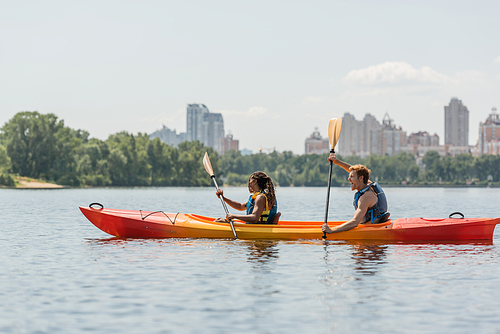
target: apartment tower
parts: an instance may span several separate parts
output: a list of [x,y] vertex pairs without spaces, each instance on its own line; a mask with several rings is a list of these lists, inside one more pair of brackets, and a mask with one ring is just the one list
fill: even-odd
[[466,106],[463,105],[462,101],[454,97],[450,101],[449,105],[444,107],[445,111],[445,145],[458,146],[468,146],[469,128],[469,112]]

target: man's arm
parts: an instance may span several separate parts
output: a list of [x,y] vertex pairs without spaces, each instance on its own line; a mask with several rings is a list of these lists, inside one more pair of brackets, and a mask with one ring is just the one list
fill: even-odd
[[328,162],[329,161],[339,166],[349,173],[350,172],[349,167],[350,169],[351,165],[336,158],[336,154],[332,152],[328,158]]
[[369,194],[365,194],[365,195],[359,198],[358,206],[352,219],[343,224],[340,225],[333,228],[330,228],[327,224],[323,224],[322,227],[323,232],[330,233],[336,233],[346,231],[352,229],[356,227],[360,224],[368,209],[373,201],[372,196],[366,196]]

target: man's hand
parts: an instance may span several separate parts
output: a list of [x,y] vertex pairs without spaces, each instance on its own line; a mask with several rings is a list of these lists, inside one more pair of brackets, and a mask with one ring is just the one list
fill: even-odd
[[337,164],[337,160],[338,161],[336,157],[336,154],[334,153],[330,153],[329,157],[327,159],[328,161],[333,163],[336,164]]
[[329,233],[333,233],[333,231],[326,223],[322,225],[322,231],[331,234]]

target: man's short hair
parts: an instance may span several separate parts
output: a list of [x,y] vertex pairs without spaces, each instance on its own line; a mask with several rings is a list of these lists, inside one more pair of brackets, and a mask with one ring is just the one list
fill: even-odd
[[370,170],[366,167],[363,165],[358,164],[351,166],[349,169],[349,171],[355,171],[357,176],[360,177],[360,176],[363,177],[363,183],[367,184],[370,176],[371,170]]

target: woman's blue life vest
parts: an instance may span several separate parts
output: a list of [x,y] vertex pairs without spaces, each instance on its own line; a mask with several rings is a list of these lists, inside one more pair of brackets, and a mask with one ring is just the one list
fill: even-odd
[[372,187],[378,198],[378,200],[376,204],[368,209],[366,213],[361,222],[362,223],[370,222],[371,224],[375,224],[384,222],[388,220],[390,215],[387,211],[388,208],[387,201],[385,194],[383,190],[377,182],[368,184],[368,186],[360,190],[355,193],[353,205],[357,210],[359,198],[364,194]]
[[266,198],[266,207],[263,211],[260,218],[259,217],[258,223],[262,224],[266,224],[268,221],[272,223],[274,215],[277,213],[277,200],[275,200],[274,206],[270,209],[269,210],[269,206],[265,192],[261,191],[250,195],[249,199],[246,205],[246,211],[247,215],[250,215],[253,211],[255,203],[255,198],[260,194],[264,195]]

